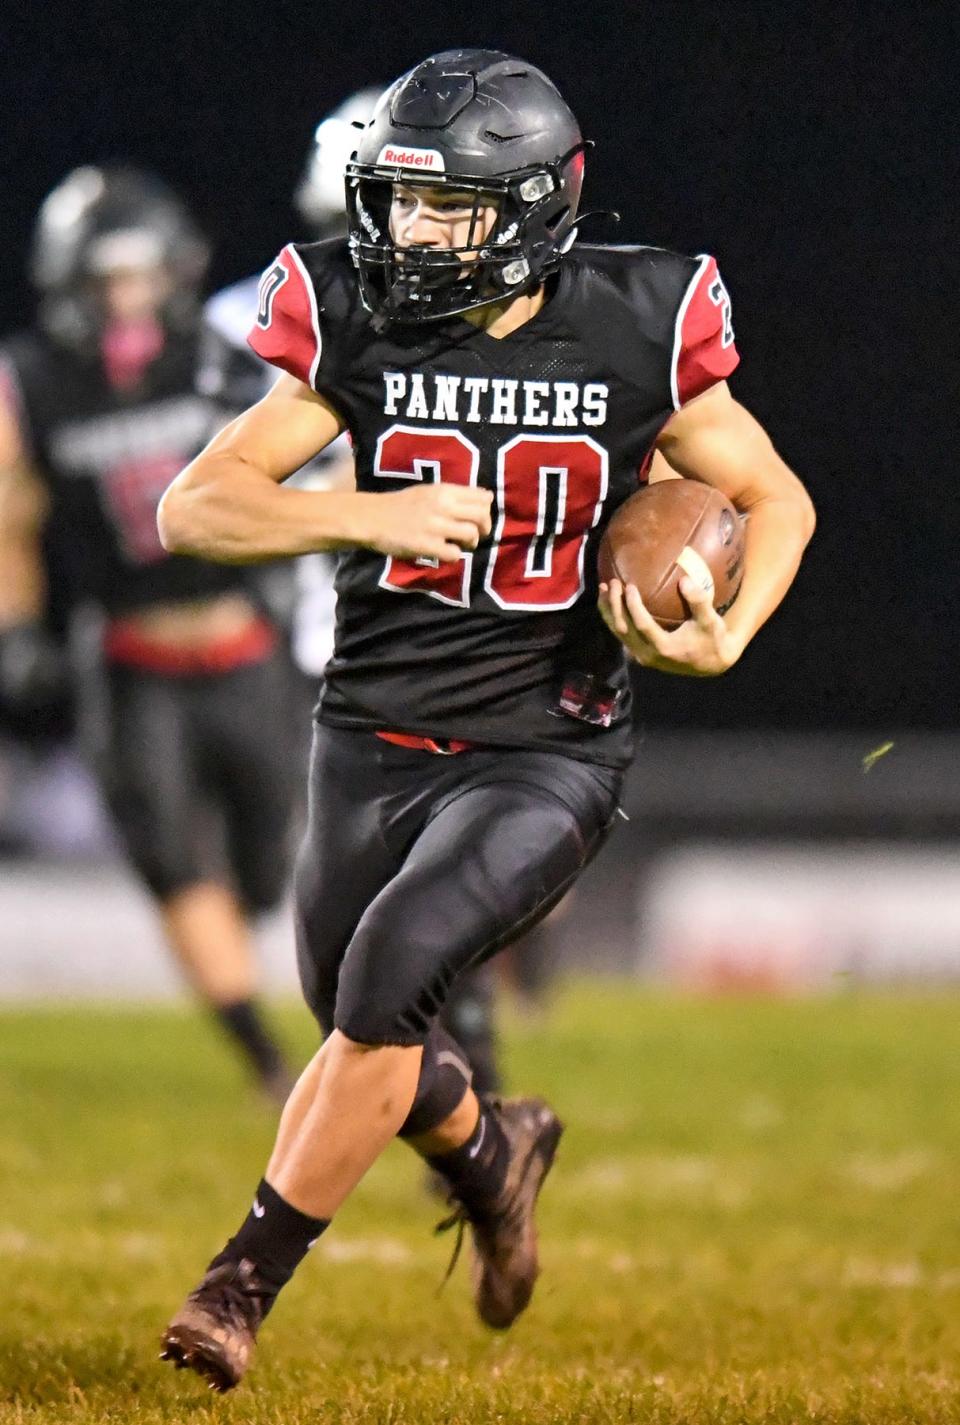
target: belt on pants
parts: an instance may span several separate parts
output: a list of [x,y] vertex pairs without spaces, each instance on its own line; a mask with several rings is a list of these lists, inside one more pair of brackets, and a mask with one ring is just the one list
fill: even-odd
[[424,751],[437,755],[447,756],[454,755],[477,748],[478,744],[460,739],[435,738],[384,730],[379,730],[374,734],[382,740],[401,747]]

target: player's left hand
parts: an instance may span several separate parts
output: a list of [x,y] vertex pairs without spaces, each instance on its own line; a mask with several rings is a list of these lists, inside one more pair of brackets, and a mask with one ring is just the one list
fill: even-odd
[[600,585],[599,610],[609,629],[618,637],[632,657],[642,665],[672,674],[692,676],[717,676],[731,667],[741,655],[744,645],[713,606],[712,595],[685,576],[680,582],[679,590],[691,611],[691,617],[674,630],[664,630],[647,610],[636,587],[616,579]]

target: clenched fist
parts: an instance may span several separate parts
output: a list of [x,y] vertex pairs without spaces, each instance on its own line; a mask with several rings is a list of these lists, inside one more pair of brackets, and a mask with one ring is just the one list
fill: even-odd
[[363,536],[359,542],[384,554],[403,559],[429,558],[445,562],[457,562],[465,551],[472,551],[491,531],[492,492],[481,488],[437,482],[407,488],[384,495],[374,494],[356,497],[363,500]]

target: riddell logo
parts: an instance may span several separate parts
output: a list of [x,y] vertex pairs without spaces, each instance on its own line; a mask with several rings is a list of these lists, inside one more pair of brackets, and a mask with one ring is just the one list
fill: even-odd
[[445,168],[443,156],[438,151],[418,148],[403,148],[388,144],[381,149],[378,159],[379,164],[421,169],[443,172]]

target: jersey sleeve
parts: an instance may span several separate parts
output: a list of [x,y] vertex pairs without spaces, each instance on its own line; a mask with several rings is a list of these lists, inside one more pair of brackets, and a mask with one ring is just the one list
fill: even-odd
[[687,402],[729,376],[739,363],[739,356],[734,343],[730,299],[713,256],[700,257],[697,269],[686,288],[676,315],[671,370],[671,391],[674,408],[678,409]]
[[294,246],[288,245],[264,273],[259,283],[256,319],[247,337],[248,344],[257,355],[314,388],[323,351],[317,299],[311,278]]

